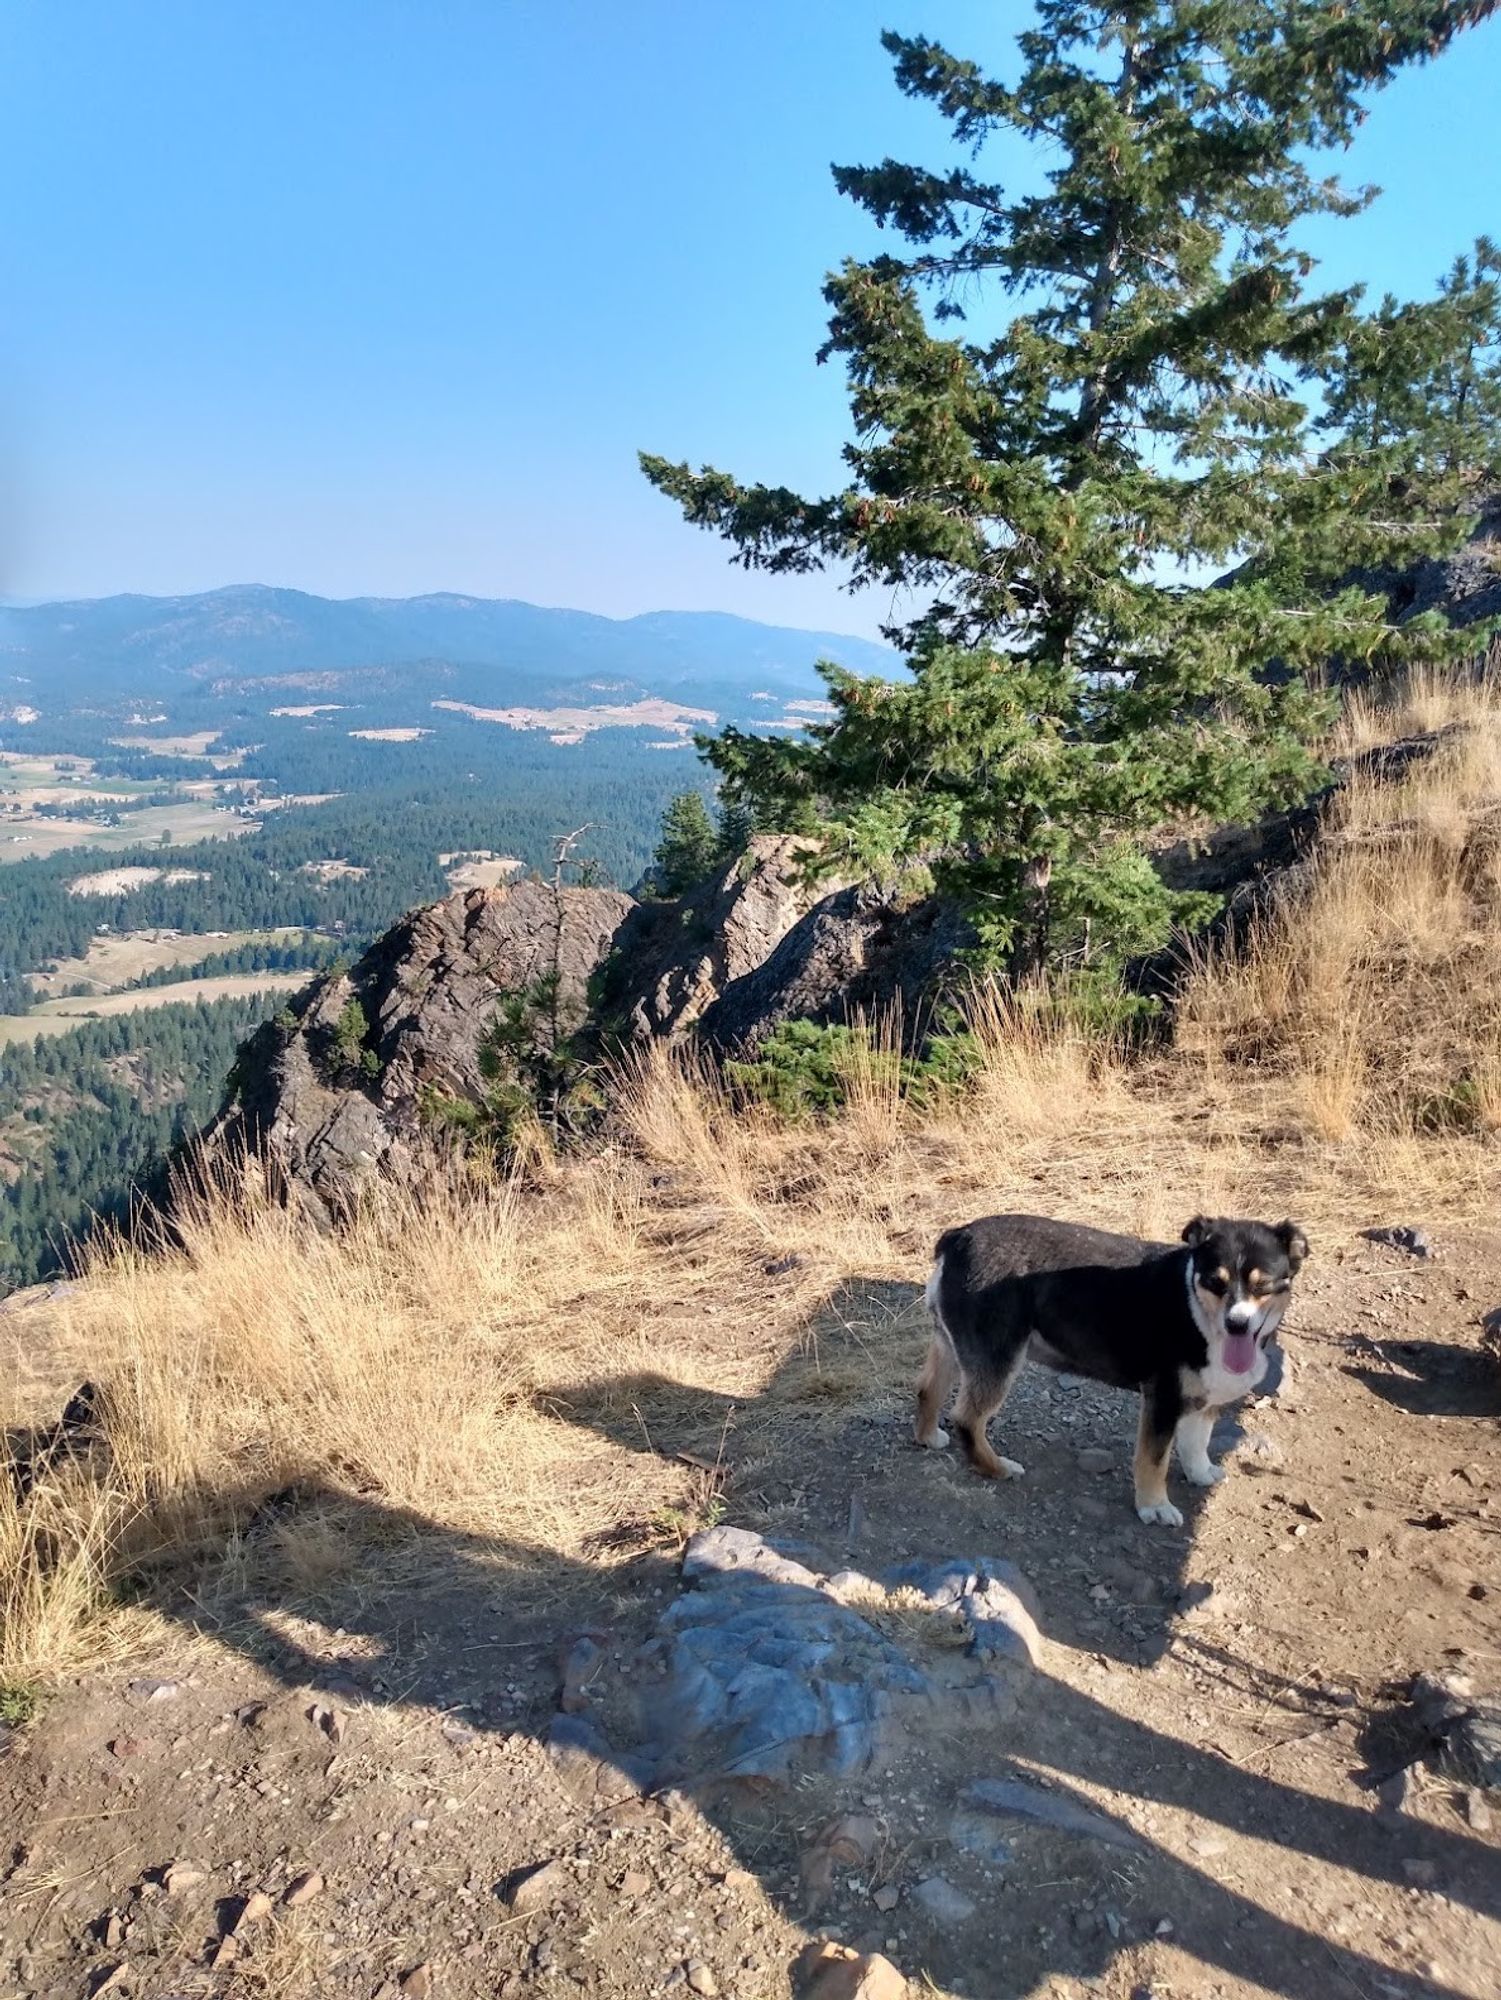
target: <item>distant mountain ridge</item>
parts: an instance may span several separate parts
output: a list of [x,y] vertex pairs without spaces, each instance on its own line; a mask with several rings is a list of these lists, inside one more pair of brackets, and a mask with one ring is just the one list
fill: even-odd
[[436,662],[512,673],[522,680],[574,681],[595,676],[661,689],[707,685],[804,692],[819,658],[832,658],[858,672],[891,673],[898,659],[888,648],[858,637],[767,625],[724,613],[659,611],[624,619],[516,601],[440,593],[403,599],[368,597],[336,600],[267,585],[237,585],[198,594],[168,597],[126,595],[0,609],[0,680],[10,683],[35,675],[61,677],[66,691],[165,692],[215,681]]

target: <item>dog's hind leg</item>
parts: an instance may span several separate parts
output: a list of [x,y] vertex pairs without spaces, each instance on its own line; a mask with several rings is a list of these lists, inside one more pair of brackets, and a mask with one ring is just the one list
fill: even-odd
[[1024,1336],[1004,1359],[995,1358],[982,1375],[966,1371],[960,1397],[950,1425],[976,1471],[989,1478],[1015,1478],[1023,1476],[1024,1468],[1019,1462],[998,1455],[991,1446],[986,1432],[990,1418],[1000,1409],[1025,1358],[1026,1340]]
[[1181,1511],[1168,1500],[1166,1479],[1173,1439],[1182,1411],[1181,1393],[1177,1384],[1158,1381],[1143,1386],[1137,1443],[1134,1462],[1135,1503],[1141,1521],[1179,1528],[1184,1523]]
[[915,1440],[918,1445],[934,1449],[947,1447],[949,1434],[940,1427],[940,1420],[954,1390],[960,1372],[952,1341],[935,1316],[935,1325],[923,1371],[918,1384]]

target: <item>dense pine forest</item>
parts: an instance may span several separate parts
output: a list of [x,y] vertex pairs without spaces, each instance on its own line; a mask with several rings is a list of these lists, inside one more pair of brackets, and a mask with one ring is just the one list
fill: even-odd
[[[31,997],[24,974],[61,958],[81,957],[102,925],[113,931],[167,927],[195,933],[301,925],[356,942],[376,935],[407,908],[447,893],[439,853],[486,850],[513,855],[529,867],[544,866],[558,832],[589,822],[587,849],[602,879],[630,888],[649,860],[663,811],[676,790],[702,775],[689,754],[642,749],[637,732],[603,731],[574,748],[495,731],[507,755],[501,772],[479,727],[442,744],[355,745],[357,772],[309,758],[286,790],[332,789],[361,779],[361,788],[319,805],[279,807],[254,834],[163,849],[156,845],[111,849],[106,861],[84,848],[12,864],[0,876],[0,1013],[24,1013]],[[121,894],[77,896],[68,891],[81,872],[104,867],[166,869],[158,879]],[[346,864],[348,873],[313,872],[328,860]]]
[[0,1292],[66,1270],[69,1240],[84,1240],[99,1221],[119,1221],[128,1211],[132,1192],[161,1167],[173,1145],[217,1109],[236,1049],[269,1010],[265,998],[253,997],[159,1008],[90,1021],[65,1034],[0,1048]]

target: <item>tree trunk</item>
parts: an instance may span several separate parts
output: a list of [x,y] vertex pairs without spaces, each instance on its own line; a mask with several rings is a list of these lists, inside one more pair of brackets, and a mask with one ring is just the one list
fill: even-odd
[[1016,934],[1010,957],[1009,971],[1012,983],[1019,986],[1041,976],[1045,966],[1048,946],[1049,892],[1053,864],[1050,855],[1031,856],[1023,864],[1021,878],[1021,907]]

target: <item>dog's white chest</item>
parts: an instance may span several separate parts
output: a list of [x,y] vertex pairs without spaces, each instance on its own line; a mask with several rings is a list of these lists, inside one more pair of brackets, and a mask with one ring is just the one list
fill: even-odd
[[1267,1373],[1269,1359],[1264,1349],[1258,1347],[1253,1367],[1246,1373],[1236,1373],[1225,1367],[1222,1360],[1213,1354],[1205,1367],[1198,1372],[1196,1394],[1203,1396],[1209,1408],[1217,1408],[1236,1401],[1255,1390]]

